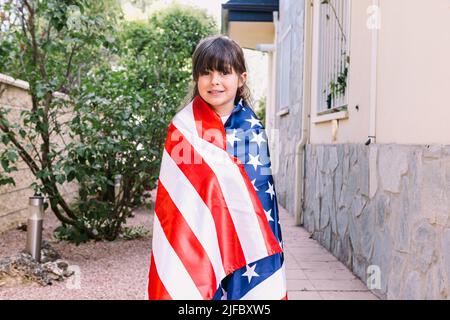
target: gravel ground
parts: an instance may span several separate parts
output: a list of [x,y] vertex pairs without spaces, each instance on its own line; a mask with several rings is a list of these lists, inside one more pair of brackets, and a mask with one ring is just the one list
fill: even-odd
[[[49,242],[74,269],[80,270],[73,276],[63,282],[54,282],[52,286],[43,287],[34,284],[8,288],[0,287],[0,300],[10,299],[69,300],[141,300],[146,299],[148,272],[150,262],[151,236],[147,236],[136,240],[119,240],[112,242],[91,242],[78,246],[65,242],[52,242],[52,231],[60,224],[52,213],[47,213],[44,222],[43,239]],[[0,259],[15,254],[24,248],[26,240],[26,232],[14,229],[0,234]],[[142,226],[151,231],[153,215],[149,209],[141,208],[134,212],[135,217],[128,219],[127,226]]]

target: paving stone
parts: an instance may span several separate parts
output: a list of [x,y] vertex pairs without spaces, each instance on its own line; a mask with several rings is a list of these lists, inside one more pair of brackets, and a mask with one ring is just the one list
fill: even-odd
[[316,279],[311,279],[310,281],[315,288],[320,291],[330,290],[349,291],[368,291],[367,287],[358,279],[352,279],[336,280],[328,279],[324,280]]
[[307,279],[312,280],[353,280],[358,278],[349,271],[339,270],[302,270]]
[[292,279],[287,282],[287,287],[288,291],[316,291],[316,289],[310,280],[304,279]]
[[324,300],[378,300],[378,299],[375,295],[371,294],[373,293],[356,291],[357,292],[349,291],[320,291],[319,294]]
[[319,293],[315,291],[288,291],[288,300],[323,300],[323,299]]

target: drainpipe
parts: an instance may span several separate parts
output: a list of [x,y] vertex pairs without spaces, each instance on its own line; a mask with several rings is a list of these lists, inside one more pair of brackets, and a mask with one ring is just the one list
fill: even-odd
[[371,79],[370,90],[369,123],[369,134],[368,139],[365,144],[368,145],[372,143],[376,143],[376,120],[377,98],[377,75],[378,53],[378,38],[380,23],[380,13],[379,0],[372,0],[372,7],[376,12],[376,20],[371,22],[373,23],[367,26],[372,29],[371,60]]
[[305,190],[304,189],[305,155],[305,147],[309,140],[310,111],[311,107],[311,96],[312,48],[312,6],[310,1],[305,1],[305,8],[304,41],[304,55],[303,68],[304,72],[303,85],[303,104],[301,116],[301,130],[300,137],[295,148],[295,162],[294,203],[294,212],[295,224],[299,225],[303,224],[303,207]]
[[309,135],[309,105],[304,104],[302,110],[302,126],[301,135],[299,140],[296,145],[295,150],[295,185],[294,210],[295,224],[300,226],[303,222],[303,218],[302,214],[304,198],[304,183],[305,161],[305,147],[308,141]]

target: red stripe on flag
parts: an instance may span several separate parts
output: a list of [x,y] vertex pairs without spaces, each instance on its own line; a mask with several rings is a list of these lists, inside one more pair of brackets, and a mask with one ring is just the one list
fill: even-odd
[[226,150],[226,137],[224,128],[222,122],[220,118],[209,106],[200,96],[196,96],[193,102],[193,113],[196,126],[199,137],[215,145],[224,150]]
[[232,160],[238,167],[248,190],[260,227],[263,231],[263,234],[267,235],[267,237],[264,237],[265,242],[268,253],[270,255],[282,252],[282,249],[279,243],[270,226],[261,203],[257,194],[249,178],[241,161],[238,159],[230,155],[230,157]]
[[[201,156],[175,126],[171,124],[168,130],[168,137],[174,137],[166,140],[166,150],[192,185],[211,212],[216,228],[221,256],[224,269],[227,274],[237,269],[246,265],[245,255],[242,248],[233,222],[224,197],[218,180],[214,172],[203,159]],[[181,150],[191,153],[189,155],[183,154],[181,158],[185,159],[196,160],[191,162],[181,161],[175,153]]]
[[164,285],[160,279],[157,271],[156,266],[154,259],[153,253],[152,251],[151,258],[151,262],[149,274],[148,291],[148,296],[149,300],[173,300],[169,293],[167,291]]
[[[158,217],[165,235],[174,250],[189,274],[204,299],[212,299],[217,288],[216,281],[216,276],[212,265],[208,255],[188,224],[182,214],[178,209],[160,180],[159,179],[155,212]],[[163,215],[158,213],[163,211]]]

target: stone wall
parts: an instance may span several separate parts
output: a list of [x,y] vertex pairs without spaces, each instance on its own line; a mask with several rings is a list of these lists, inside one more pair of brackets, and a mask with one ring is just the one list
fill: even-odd
[[394,145],[375,145],[343,144],[341,145],[307,145],[306,157],[305,204],[303,219],[305,228],[312,233],[314,237],[365,282],[373,270],[379,269],[379,284],[372,288],[374,293],[383,298],[392,299],[449,299],[450,292],[450,146]]
[[[274,140],[271,144],[271,157],[278,202],[289,211],[293,213],[294,195],[295,157],[295,150],[296,142],[300,139],[301,125],[301,116],[303,93],[302,83],[303,79],[304,13],[304,0],[299,1],[280,1],[280,20],[277,33],[280,38],[290,27],[290,53],[291,59],[289,83],[281,83],[277,87],[276,98],[277,96],[276,105],[279,106],[280,86],[289,86],[289,105],[287,114],[279,115],[275,115],[275,130]],[[282,58],[281,47],[279,42],[277,45],[277,65],[278,71],[281,64],[286,63]],[[282,110],[276,109],[275,114]]]
[[[15,179],[16,185],[0,186],[0,233],[16,226],[20,223],[26,221],[28,212],[28,199],[34,192],[30,186],[35,180],[31,172],[23,161],[19,160],[17,165],[18,171],[14,172],[10,175]],[[0,92],[2,92],[0,99],[0,108],[5,108],[11,110],[8,114],[8,120],[13,123],[20,121],[20,111],[31,108],[31,99],[28,93],[28,83],[23,81],[14,79],[10,77],[0,74]],[[73,183],[62,185],[61,190],[62,194],[69,200],[73,198],[77,189],[77,185]],[[60,120],[65,120],[71,114],[62,112]],[[0,142],[0,152],[4,152],[4,147]],[[55,143],[59,143],[61,141],[55,140],[51,140]],[[4,169],[0,166],[1,171]]]

